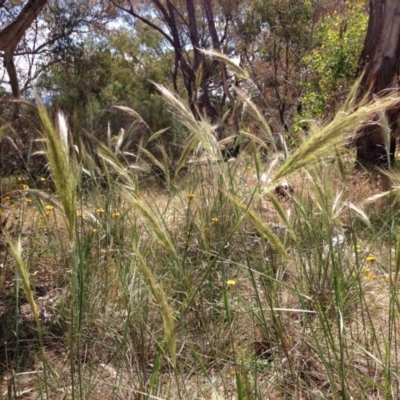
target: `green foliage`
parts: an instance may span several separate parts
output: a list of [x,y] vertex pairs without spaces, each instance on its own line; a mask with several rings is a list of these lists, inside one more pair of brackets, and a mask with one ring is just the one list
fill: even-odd
[[358,64],[358,60],[361,52],[368,22],[368,15],[365,11],[365,6],[361,3],[349,5],[344,15],[335,12],[331,15],[327,15],[317,27],[315,34],[315,39],[316,44],[310,53],[303,58],[307,72],[302,82],[302,98],[304,117],[322,117],[331,114],[338,109],[338,105],[342,102],[354,81]]
[[271,36],[281,42],[276,44],[282,46],[289,44],[292,48],[303,49],[308,47],[310,25],[312,20],[314,6],[310,0],[288,0],[280,1],[262,0],[258,2],[258,11],[263,22],[268,22],[271,32]]
[[[155,132],[165,128],[169,128],[163,136],[162,142],[171,158],[186,135],[182,127],[168,110],[168,106],[161,98],[152,82],[165,83],[169,81],[171,55],[161,44],[158,34],[147,35],[148,27],[139,25],[136,30],[137,35],[133,35],[133,31],[122,28],[104,37],[96,37],[86,42],[69,45],[65,50],[62,61],[50,67],[47,74],[41,77],[39,87],[50,93],[54,110],[61,109],[70,115],[75,115],[79,126],[91,132],[100,139],[105,139],[108,123],[114,135],[122,128],[126,130],[133,148],[124,149],[135,152],[140,142],[146,143],[148,138]],[[128,106],[138,111],[147,125],[143,124],[133,126],[133,119],[113,106],[118,105]],[[159,141],[154,141],[148,146],[151,152],[156,154]]]
[[238,25],[239,41],[241,52],[253,79],[260,91],[256,103],[268,112],[271,125],[273,131],[289,131],[294,109],[295,109],[300,92],[299,83],[302,72],[302,59],[309,50],[312,36],[315,10],[316,6],[313,1],[305,0],[285,0],[281,1],[267,0],[252,1],[253,7],[248,8],[244,13],[243,17]]
[[[153,34],[153,41],[140,35],[136,35],[134,30],[119,29],[104,36],[94,35],[81,42],[74,42],[67,45],[59,53],[60,59],[54,65],[50,66],[46,74],[41,77],[38,86],[51,93],[53,105],[71,113],[77,110],[82,119],[87,112],[86,108],[90,106],[94,112],[103,111],[116,102],[129,104],[146,99],[156,91],[149,81],[149,78],[159,82],[164,82],[168,76],[169,55],[161,51],[157,35]],[[154,45],[154,49],[149,48]]]
[[257,0],[243,13],[243,17],[237,22],[240,38],[248,44],[255,40],[259,39],[260,32],[263,24],[268,24],[269,31],[264,38],[264,47],[261,43],[262,50],[261,57],[266,58],[270,57],[276,49],[271,48],[271,44],[276,41],[275,45],[282,47],[288,44],[292,47],[307,47],[309,36],[309,25],[310,27],[313,11],[313,3],[307,0],[283,0],[278,2],[273,0]]

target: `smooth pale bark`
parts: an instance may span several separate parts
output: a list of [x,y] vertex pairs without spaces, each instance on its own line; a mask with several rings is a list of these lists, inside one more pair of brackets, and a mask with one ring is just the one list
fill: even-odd
[[[383,94],[389,90],[398,91],[399,86],[398,81],[400,62],[400,0],[370,0],[370,19],[362,53],[360,59],[360,69],[365,69],[359,93],[360,97],[368,93],[372,96],[374,94]],[[356,141],[357,149],[357,161],[364,166],[389,166],[393,162],[396,144],[396,133],[398,126],[397,119],[400,108],[396,107],[387,111],[386,116],[391,130],[389,159],[385,148],[382,130],[379,124],[368,126],[360,133]]]
[[[47,0],[29,0],[19,14],[16,19],[0,31],[0,50],[4,50],[4,65],[9,76],[13,97],[16,101],[20,99],[20,91],[18,77],[14,62],[14,53],[16,48],[26,31],[28,29],[47,3]],[[20,117],[20,103],[15,101],[13,109],[13,119]]]

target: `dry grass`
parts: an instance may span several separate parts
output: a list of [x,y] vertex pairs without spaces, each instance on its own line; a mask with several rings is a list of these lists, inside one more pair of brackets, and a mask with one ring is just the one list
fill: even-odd
[[[333,282],[304,282],[313,275],[306,268],[316,268],[318,252],[307,258],[293,246],[288,261],[283,261],[248,222],[225,242],[222,251],[218,239],[222,231],[233,222],[226,219],[234,211],[224,207],[213,213],[213,202],[218,201],[219,189],[215,182],[210,182],[209,172],[201,166],[188,173],[205,177],[193,188],[183,185],[173,196],[162,188],[143,191],[143,200],[151,210],[156,210],[178,252],[183,252],[189,265],[183,280],[177,284],[176,279],[160,262],[164,252],[153,238],[146,219],[123,198],[119,200],[118,210],[124,217],[112,218],[117,209],[112,204],[104,214],[97,211],[106,201],[83,196],[79,208],[84,216],[78,218],[78,229],[85,238],[90,238],[92,248],[86,259],[97,271],[87,272],[96,280],[87,283],[87,291],[94,294],[98,291],[99,280],[108,280],[107,288],[100,299],[90,299],[90,315],[83,333],[85,350],[81,378],[84,383],[84,398],[140,398],[139,392],[147,393],[145,373],[150,376],[163,333],[157,300],[146,299],[147,305],[143,354],[124,342],[124,354],[116,354],[116,346],[123,336],[124,316],[132,311],[126,301],[141,301],[139,292],[147,290],[145,282],[139,277],[128,293],[117,276],[131,252],[118,241],[126,239],[111,233],[111,229],[119,228],[122,237],[129,233],[134,225],[141,242],[151,242],[154,249],[146,254],[146,260],[162,283],[164,292],[175,310],[182,309],[183,298],[177,290],[184,287],[189,291],[201,278],[210,260],[219,259],[203,286],[185,315],[176,314],[177,379],[169,362],[159,371],[158,392],[152,392],[160,398],[178,398],[183,387],[188,398],[237,398],[236,377],[237,367],[247,378],[249,387],[255,385],[250,371],[256,369],[258,396],[262,398],[335,398],[315,341],[327,346],[324,330],[320,327],[311,335],[310,324],[317,324],[319,307],[325,307],[326,318],[335,320],[335,305],[331,292]],[[68,356],[68,316],[59,316],[59,306],[68,303],[68,293],[60,288],[68,279],[62,242],[66,231],[58,208],[45,215],[47,201],[42,209],[26,202],[27,192],[11,192],[11,201],[4,205],[3,223],[14,236],[22,235],[23,249],[36,290],[38,306],[45,329],[45,353],[50,372],[47,383],[52,398],[64,398],[70,391]],[[368,356],[365,344],[382,349],[388,336],[388,312],[391,288],[384,267],[392,264],[393,252],[385,237],[370,242],[370,235],[361,231],[356,243],[361,247],[356,253],[350,237],[341,256],[341,267],[347,276],[360,275],[353,294],[348,290],[343,316],[347,342],[346,367],[368,380],[377,381],[364,396],[379,399],[384,368]],[[336,192],[344,191],[345,199],[359,206],[369,196],[381,190],[379,178],[353,169],[343,181],[337,168],[332,167],[330,178]],[[15,393],[25,393],[26,398],[36,398],[40,364],[30,362],[25,368],[22,364],[13,378],[4,368],[2,394],[15,383]],[[255,168],[240,160],[235,172],[238,182],[243,182],[236,193],[246,200],[260,184]],[[253,207],[265,224],[280,226],[280,216],[267,196],[261,196]],[[15,289],[12,260],[7,256],[3,270],[2,314]],[[291,177],[290,182],[294,187],[294,195],[312,203],[315,194],[310,189],[309,175],[300,173]],[[278,199],[292,222],[296,219],[296,203],[287,196]],[[33,321],[28,308],[21,304],[20,311],[23,329],[31,329]],[[226,289],[231,323],[227,321],[223,292],[227,278],[236,280],[236,285]],[[379,327],[379,332],[365,331],[365,316],[362,308],[368,305],[369,326]],[[34,339],[31,335],[26,351],[34,355]],[[347,226],[353,221],[345,212],[341,221]],[[372,253],[376,258],[376,262],[368,263],[364,260]],[[337,328],[332,328],[332,339],[338,340]],[[336,372],[332,371],[332,379],[339,379]],[[305,244],[305,251],[310,253],[310,244]],[[205,215],[205,201],[209,201],[208,210]],[[297,290],[303,294],[304,302],[300,300]],[[275,291],[271,300],[268,290]],[[270,169],[265,164],[262,174]],[[369,210],[380,214],[377,207]],[[58,199],[52,194],[53,204]]]

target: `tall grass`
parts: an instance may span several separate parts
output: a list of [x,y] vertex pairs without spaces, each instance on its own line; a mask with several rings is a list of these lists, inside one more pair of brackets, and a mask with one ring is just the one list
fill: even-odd
[[[93,149],[86,148],[79,139],[82,132],[72,131],[62,116],[55,124],[45,108],[39,104],[45,154],[55,191],[49,195],[40,189],[27,191],[10,205],[3,205],[3,219],[12,245],[15,235],[25,238],[28,224],[30,240],[21,240],[21,251],[10,245],[37,328],[43,339],[39,344],[47,375],[37,362],[35,379],[30,382],[31,391],[46,398],[173,399],[201,398],[230,399],[303,399],[399,398],[398,339],[397,335],[399,303],[397,284],[399,272],[398,217],[392,203],[385,203],[390,212],[368,207],[365,202],[371,182],[367,176],[352,169],[353,156],[347,147],[360,127],[398,100],[387,98],[372,104],[355,104],[350,97],[332,121],[316,129],[283,161],[262,162],[259,155],[259,140],[246,132],[242,134],[251,144],[234,163],[221,163],[221,143],[214,137],[215,126],[193,117],[187,104],[166,88],[157,86],[174,112],[191,134],[177,167],[187,166],[187,174],[171,175],[167,187],[147,186],[134,173],[146,162],[158,162],[165,171],[169,160],[151,160],[144,148],[135,165],[129,165],[120,150],[99,142],[85,133]],[[37,294],[42,280],[49,279],[59,292],[51,304]],[[18,395],[27,366],[15,359],[8,362],[7,369],[16,368],[14,398]],[[17,233],[6,223],[18,207],[25,211]],[[274,190],[285,178],[296,189],[282,197]],[[270,129],[250,99],[246,99],[263,129]],[[196,150],[207,163],[186,163]],[[26,196],[35,197],[36,206],[27,205]],[[51,319],[42,317],[51,310]],[[56,207],[45,208],[49,202]]]

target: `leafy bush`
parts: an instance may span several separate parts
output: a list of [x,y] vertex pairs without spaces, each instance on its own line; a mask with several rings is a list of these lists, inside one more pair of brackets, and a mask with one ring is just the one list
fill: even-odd
[[349,5],[344,14],[336,12],[327,16],[318,25],[315,35],[316,44],[311,52],[303,60],[307,69],[302,82],[302,100],[304,116],[309,117],[321,117],[332,115],[338,108],[354,81],[357,69],[359,56],[361,52],[368,22],[368,15],[363,4],[361,2]]

